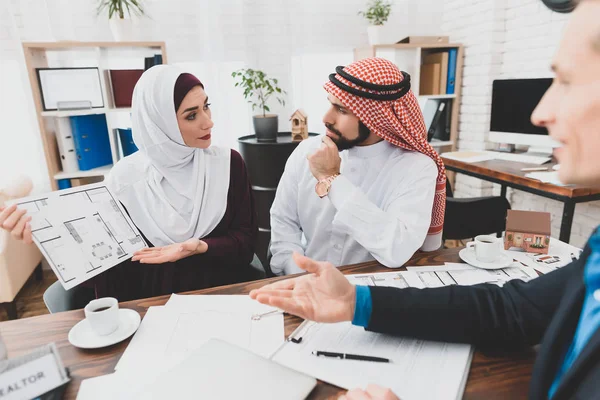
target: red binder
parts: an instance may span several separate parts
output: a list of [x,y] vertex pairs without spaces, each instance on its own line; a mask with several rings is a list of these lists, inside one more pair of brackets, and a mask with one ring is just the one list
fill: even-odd
[[143,73],[143,69],[137,70],[110,70],[110,77],[115,107],[131,107],[132,103],[132,96],[135,85]]

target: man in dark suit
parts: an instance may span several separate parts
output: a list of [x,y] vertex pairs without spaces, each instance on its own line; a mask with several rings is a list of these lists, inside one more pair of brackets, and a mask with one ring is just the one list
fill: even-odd
[[[494,285],[454,286],[420,290],[380,287],[352,286],[333,265],[294,255],[296,263],[311,274],[269,285],[250,294],[252,298],[307,319],[323,322],[351,321],[370,330],[437,341],[462,342],[490,348],[516,348],[541,344],[531,381],[529,395],[530,399],[600,399],[600,251],[600,229],[593,234],[579,260],[561,269],[528,282],[514,280],[500,287]],[[555,76],[554,82],[532,115],[532,121],[537,125],[547,127],[551,136],[563,145],[555,154],[561,165],[559,176],[563,182],[600,187],[600,27],[600,0],[581,0],[568,24],[552,66]],[[391,391],[371,385],[366,391],[358,390],[348,392],[342,399],[397,399]]]

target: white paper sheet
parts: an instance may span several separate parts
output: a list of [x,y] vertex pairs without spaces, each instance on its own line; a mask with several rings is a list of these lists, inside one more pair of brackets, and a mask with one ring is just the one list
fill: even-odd
[[159,366],[163,370],[171,368],[183,361],[190,352],[197,349],[211,338],[217,338],[247,349],[266,358],[270,357],[284,342],[284,327],[283,314],[271,314],[258,320],[252,320],[253,315],[275,310],[251,300],[248,296],[185,296],[173,295],[171,300],[164,307],[151,307],[148,311],[135,335],[115,368],[119,372],[126,371],[130,372],[151,365]]
[[511,266],[502,269],[494,270],[485,270],[474,267],[467,264],[453,263],[447,263],[443,266],[421,267],[407,267],[407,270],[419,273],[432,273],[437,275],[442,281],[447,280],[449,284],[468,285],[473,285],[483,283],[493,283],[501,285],[510,280],[515,279],[520,279],[526,281],[534,279],[538,276],[532,269],[520,266],[516,262]]
[[18,207],[27,210],[27,214],[32,217],[31,226],[34,241],[45,257],[64,288],[69,289],[107,270],[131,257],[135,251],[147,247],[138,230],[120,204],[103,183],[98,183],[20,199],[10,203],[18,203]]
[[549,264],[542,261],[535,261],[538,259],[537,254],[514,250],[509,250],[508,253],[516,260],[521,263],[538,271],[543,274],[549,273],[559,268],[561,268],[569,264],[573,261],[573,258],[579,258],[582,250],[581,249],[553,238],[551,238],[548,250],[548,256],[555,256],[559,258],[559,262],[549,263]]
[[[454,344],[425,341],[392,336],[367,331],[348,322],[331,324],[315,324],[306,331],[300,344],[288,342],[274,355],[273,360],[283,365],[346,389],[358,387],[366,388],[368,384],[372,383],[391,388],[394,393],[404,400],[421,399],[456,399],[462,397],[472,354],[471,346],[463,344]],[[392,363],[382,363],[337,359],[313,356],[312,352],[317,350],[374,356],[391,359]]]

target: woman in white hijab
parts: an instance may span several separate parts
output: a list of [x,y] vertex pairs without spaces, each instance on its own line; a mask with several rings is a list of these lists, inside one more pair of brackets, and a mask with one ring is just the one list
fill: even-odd
[[[249,266],[254,254],[254,245],[258,229],[253,199],[245,165],[239,153],[233,150],[211,146],[211,130],[213,126],[209,102],[202,83],[194,76],[184,72],[176,66],[154,66],[143,74],[135,87],[132,104],[132,128],[134,141],[139,151],[119,161],[113,168],[108,178],[108,186],[124,206],[150,247],[135,253],[133,258],[96,277],[94,283],[97,297],[110,296],[117,297],[120,301],[198,289],[248,280],[251,271]],[[32,239],[24,216],[13,210],[13,214],[5,219],[13,232],[17,230],[28,242]]]

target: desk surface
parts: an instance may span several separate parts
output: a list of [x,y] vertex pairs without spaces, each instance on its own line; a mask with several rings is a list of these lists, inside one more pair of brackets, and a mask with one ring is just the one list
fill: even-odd
[[[482,178],[487,177],[510,184],[519,185],[556,195],[575,199],[577,198],[600,194],[600,189],[595,189],[576,186],[559,186],[524,177],[530,172],[524,172],[520,169],[535,167],[535,165],[523,163],[501,160],[494,160],[472,163],[444,158],[442,154],[442,158],[447,168],[452,171],[478,175]],[[541,166],[550,168],[557,163],[553,162]]]
[[[70,345],[67,338],[69,330],[85,316],[82,310],[68,312],[0,323],[0,333],[4,339],[10,356],[17,356],[28,352],[35,347],[54,341],[57,345],[64,364],[71,370],[72,380],[67,389],[65,399],[75,399],[82,379],[112,373],[118,360],[128,345],[129,340],[104,349],[92,350],[80,350]],[[464,399],[526,399],[535,352],[529,350],[517,354],[485,355],[477,351],[474,356],[465,392]],[[459,262],[458,248],[430,253],[415,255],[407,265],[441,265],[445,262]],[[192,294],[244,294],[267,283],[285,278],[273,278],[265,280],[207,289],[189,293]],[[164,305],[170,296],[163,296],[153,298],[121,303],[121,307],[135,309],[143,316],[149,306]],[[336,399],[343,390],[320,381],[318,385],[308,399]],[[388,269],[375,262],[341,268],[345,274],[373,272],[390,272]],[[285,319],[285,331],[287,336],[301,323],[301,319],[286,314]]]

